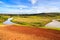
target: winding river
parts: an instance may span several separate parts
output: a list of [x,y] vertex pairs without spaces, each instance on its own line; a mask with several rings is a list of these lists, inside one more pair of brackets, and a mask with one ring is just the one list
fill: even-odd
[[14,18],[9,18],[4,22],[2,23],[5,24],[14,24],[14,23],[10,21]]

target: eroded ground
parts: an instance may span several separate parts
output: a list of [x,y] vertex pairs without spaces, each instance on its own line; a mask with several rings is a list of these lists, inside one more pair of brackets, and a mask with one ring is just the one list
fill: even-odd
[[60,31],[54,30],[45,29],[39,28],[33,28],[21,26],[12,25],[8,25],[3,27],[0,26],[0,40],[60,40]]

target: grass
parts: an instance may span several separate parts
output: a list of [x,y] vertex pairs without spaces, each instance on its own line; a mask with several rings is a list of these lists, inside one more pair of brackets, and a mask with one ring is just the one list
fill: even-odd
[[52,20],[45,17],[33,16],[22,17],[18,16],[14,16],[13,18],[15,18],[11,21],[19,24],[24,24],[24,25],[28,24],[32,26],[40,26],[38,27],[43,26]]
[[10,16],[6,15],[0,15],[0,24],[7,20]]
[[[45,28],[46,29],[60,30],[60,28],[55,28],[55,27],[46,27],[46,26],[45,27],[42,27],[42,28]],[[41,28],[41,27],[40,27]]]
[[[13,19],[11,21],[17,24],[17,25],[28,26],[40,28],[46,28],[48,27],[45,27],[46,24],[50,22],[54,19],[60,19],[60,13],[59,15],[57,14],[41,14],[37,15],[29,15],[31,16],[27,15],[0,15],[0,24],[1,24],[8,19],[8,18],[13,17]],[[60,28],[56,28],[57,30],[60,30]],[[52,29],[51,27],[50,29]],[[48,29],[49,29],[50,28],[48,28]],[[55,28],[54,28],[54,29],[55,29]]]

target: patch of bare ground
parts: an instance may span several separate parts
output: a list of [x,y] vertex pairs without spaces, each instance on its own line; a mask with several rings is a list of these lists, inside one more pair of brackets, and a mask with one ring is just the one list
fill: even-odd
[[22,26],[10,25],[5,26],[7,27],[0,27],[0,40],[60,40],[60,31],[54,30],[45,29],[41,28],[34,28]]

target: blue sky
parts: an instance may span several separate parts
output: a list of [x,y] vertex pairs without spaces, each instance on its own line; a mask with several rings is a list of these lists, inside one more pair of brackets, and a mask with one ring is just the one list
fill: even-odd
[[60,12],[60,0],[0,0],[0,13],[36,13],[49,12]]

